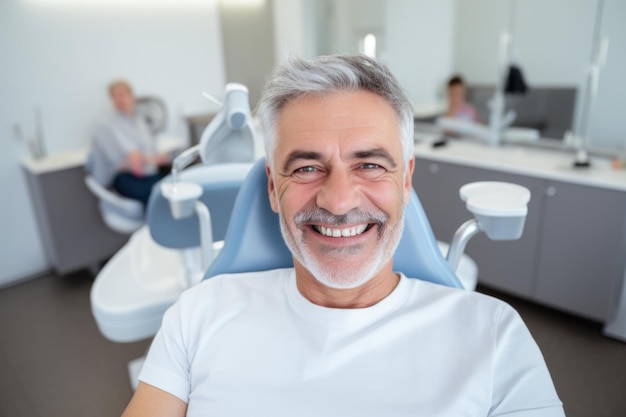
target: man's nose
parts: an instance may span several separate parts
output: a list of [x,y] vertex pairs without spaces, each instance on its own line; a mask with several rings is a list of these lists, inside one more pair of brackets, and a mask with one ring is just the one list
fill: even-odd
[[322,186],[317,195],[316,203],[319,207],[324,209],[335,215],[342,215],[355,208],[359,207],[361,203],[361,196],[359,186],[355,184],[349,173],[338,171],[331,171],[327,176]]

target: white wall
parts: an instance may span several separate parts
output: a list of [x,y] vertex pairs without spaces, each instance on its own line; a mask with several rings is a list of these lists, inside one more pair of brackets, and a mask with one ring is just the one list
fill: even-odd
[[43,117],[43,132],[49,153],[88,147],[91,135],[96,124],[111,112],[105,86],[112,78],[123,77],[130,81],[138,94],[155,94],[165,99],[170,110],[169,131],[176,134],[185,133],[180,113],[200,111],[212,105],[200,97],[201,91],[207,91],[219,97],[223,91],[224,77],[220,29],[215,0],[192,0],[149,2],[138,0],[121,2],[97,0],[84,4],[77,0],[1,0],[0,5],[0,54],[2,61],[0,72],[0,136],[2,143],[0,162],[0,284],[45,270],[48,266],[41,246],[26,184],[19,161],[28,154],[25,144],[17,142],[13,134],[13,124],[20,124],[25,135],[34,135],[34,107],[40,107]]
[[385,56],[381,58],[396,76],[415,105],[420,106],[443,100],[443,86],[452,71],[454,42],[454,24],[455,0],[394,0],[386,2],[386,12],[385,21],[386,37]]
[[308,40],[312,39],[307,32],[313,24],[312,19],[306,19],[310,5],[304,3],[304,0],[273,0],[274,36],[274,47],[275,61],[279,62],[291,54],[296,54],[302,56],[310,56]]

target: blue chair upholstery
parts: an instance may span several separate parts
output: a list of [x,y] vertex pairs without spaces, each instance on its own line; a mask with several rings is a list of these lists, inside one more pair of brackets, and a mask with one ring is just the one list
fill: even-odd
[[[213,234],[213,241],[220,241],[224,239],[234,203],[240,188],[250,170],[252,163],[228,163],[213,165],[198,165],[191,167],[180,174],[180,180],[200,184],[203,188],[203,193],[200,199],[209,209]],[[173,218],[168,200],[163,196],[159,183],[153,188],[147,208],[147,220],[153,240],[166,248],[182,249],[200,246],[199,218],[195,215],[179,220]],[[161,181],[171,181],[170,175]]]
[[[261,159],[255,163],[240,190],[235,203],[226,235],[224,247],[206,272],[205,279],[224,273],[238,273],[274,269],[294,266],[292,256],[285,244],[280,231],[278,215],[271,210],[268,196],[265,160]],[[461,283],[440,252],[430,226],[416,194],[412,191],[410,201],[406,208],[404,232],[394,257],[394,270],[402,272],[409,277],[416,278],[452,287],[462,288]]]

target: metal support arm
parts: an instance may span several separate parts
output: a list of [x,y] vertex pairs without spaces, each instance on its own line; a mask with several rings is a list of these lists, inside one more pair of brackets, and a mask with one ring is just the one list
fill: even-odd
[[466,244],[471,238],[482,231],[478,222],[476,219],[470,219],[463,223],[456,231],[450,244],[446,258],[453,271],[456,271],[463,255]]

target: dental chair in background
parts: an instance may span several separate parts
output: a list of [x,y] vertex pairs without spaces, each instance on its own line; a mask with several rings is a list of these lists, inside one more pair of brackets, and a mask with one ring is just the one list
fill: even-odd
[[[224,106],[204,131],[200,144],[180,153],[174,161],[171,174],[154,187],[146,212],[147,224],[133,233],[126,245],[107,262],[96,277],[90,293],[92,311],[97,325],[104,337],[116,342],[127,342],[140,340],[153,336],[158,328],[165,310],[175,301],[183,290],[199,281],[212,257],[205,255],[219,249],[219,242],[223,240],[236,195],[255,158],[256,136],[250,114],[247,89],[243,85],[229,84],[226,88]],[[178,190],[174,196],[180,196],[183,190],[171,186],[181,181],[198,189],[197,202],[205,215],[193,217],[191,211],[185,219],[173,218],[169,203],[163,196],[162,190]],[[204,162],[181,172],[183,168],[195,161],[198,156]],[[199,226],[198,220],[209,219]]]

